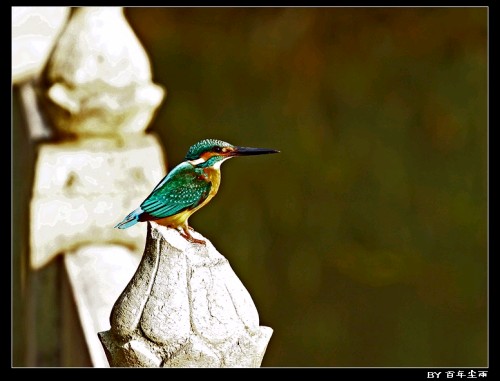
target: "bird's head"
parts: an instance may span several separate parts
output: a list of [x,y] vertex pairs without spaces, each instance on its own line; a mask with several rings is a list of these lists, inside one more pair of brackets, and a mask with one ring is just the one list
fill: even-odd
[[190,147],[186,156],[185,160],[198,167],[205,168],[210,167],[218,169],[223,161],[233,157],[242,156],[278,153],[279,151],[271,149],[244,147],[235,146],[223,141],[214,139],[204,139]]

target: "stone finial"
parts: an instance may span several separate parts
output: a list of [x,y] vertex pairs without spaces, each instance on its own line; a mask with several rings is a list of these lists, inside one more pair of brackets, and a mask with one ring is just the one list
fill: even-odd
[[115,137],[120,134],[137,133],[144,132],[151,120],[164,95],[164,89],[152,82],[151,69],[147,54],[126,20],[121,7],[84,7],[75,10],[53,51],[40,81],[40,89],[47,113],[52,123],[59,133],[65,135]]
[[[166,228],[153,222],[148,224],[146,245],[142,260],[135,274],[115,304],[110,316],[111,330],[98,333],[111,366],[135,367],[259,367],[273,331],[270,327],[259,326],[258,313],[250,295],[225,259],[207,239],[205,246],[188,242],[176,230]],[[206,239],[197,233],[192,232],[200,238]]]

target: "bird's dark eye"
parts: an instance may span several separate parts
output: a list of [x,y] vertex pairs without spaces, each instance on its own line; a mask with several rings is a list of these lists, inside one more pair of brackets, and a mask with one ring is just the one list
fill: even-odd
[[213,148],[213,151],[217,153],[220,153],[222,151],[221,147],[217,146]]

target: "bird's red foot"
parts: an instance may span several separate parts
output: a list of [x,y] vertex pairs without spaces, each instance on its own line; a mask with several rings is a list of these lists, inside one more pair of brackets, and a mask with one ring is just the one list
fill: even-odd
[[[190,235],[188,231],[183,231],[185,232],[180,232],[181,236],[187,240],[192,243],[196,243],[204,245],[206,245],[206,241],[198,239],[195,238]],[[195,229],[190,228],[193,230]]]

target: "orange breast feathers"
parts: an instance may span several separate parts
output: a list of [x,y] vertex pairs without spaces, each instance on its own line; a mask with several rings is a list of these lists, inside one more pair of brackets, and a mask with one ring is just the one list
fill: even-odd
[[207,177],[207,180],[211,182],[212,184],[209,194],[207,198],[200,206],[204,205],[210,201],[210,199],[214,197],[218,191],[220,184],[221,178],[221,174],[220,170],[215,169],[208,167],[210,168],[204,168],[203,170]]

